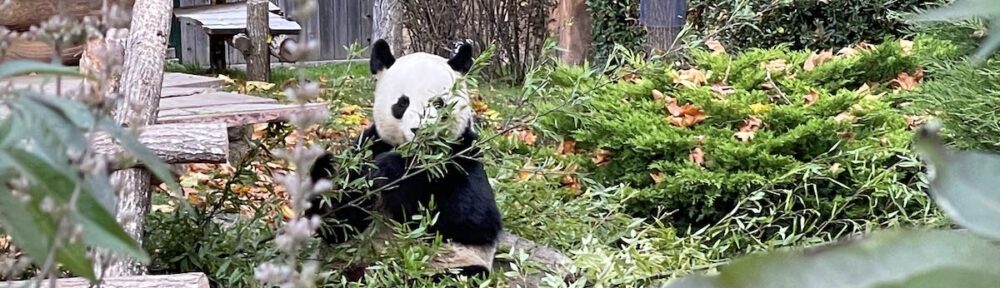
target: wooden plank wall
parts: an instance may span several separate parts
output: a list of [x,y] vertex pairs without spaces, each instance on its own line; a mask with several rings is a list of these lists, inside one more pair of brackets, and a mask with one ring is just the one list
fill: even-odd
[[[372,30],[372,15],[373,0],[318,0],[318,7],[307,22],[298,23],[306,30],[307,38],[319,41],[320,45],[320,53],[309,60],[341,60],[348,59],[348,53],[344,47],[356,43],[366,48],[370,43],[370,37]],[[189,64],[194,64],[205,67],[209,66],[208,47],[208,37],[198,26],[182,21],[180,27],[181,41],[180,58],[182,63]],[[228,64],[245,64],[245,60],[241,53],[230,47],[227,51]],[[295,0],[271,0],[287,14],[295,7]],[[180,0],[181,7],[209,4],[212,0]],[[226,0],[226,2],[242,2],[239,0]],[[277,59],[272,58],[272,62],[276,63]],[[368,57],[367,51],[362,57]]]

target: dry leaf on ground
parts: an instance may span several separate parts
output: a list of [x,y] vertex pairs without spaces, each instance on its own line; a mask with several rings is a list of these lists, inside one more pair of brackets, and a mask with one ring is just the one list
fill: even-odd
[[673,79],[673,83],[682,85],[689,88],[695,88],[704,84],[707,82],[707,78],[706,73],[697,69],[689,69],[687,70],[683,70]]
[[783,59],[778,59],[767,62],[760,63],[760,67],[766,70],[771,73],[784,72],[787,68],[787,62]]
[[598,166],[603,166],[609,163],[612,155],[611,152],[603,149],[597,149],[597,150],[592,158],[592,162]]
[[570,154],[574,154],[575,153],[575,149],[576,141],[568,138],[563,140],[557,150],[557,154],[564,155]]
[[655,184],[659,184],[663,182],[665,179],[666,175],[664,175],[660,172],[652,172],[649,174]]
[[729,95],[735,93],[735,91],[734,87],[722,84],[723,83],[715,83],[717,84],[713,84],[710,90],[718,95],[724,96]]
[[707,118],[707,116],[701,108],[688,103],[683,106],[678,106],[676,98],[670,98],[666,107],[670,115],[668,115],[667,120],[673,125],[681,127],[691,127],[701,122]]
[[815,68],[832,59],[833,55],[832,50],[828,50],[818,53],[814,53],[807,59],[803,65],[803,69],[806,71],[810,71],[815,69]]
[[704,167],[704,161],[705,163],[704,156],[705,158],[704,151],[700,148],[702,147],[695,147],[689,154],[689,160],[693,162],[695,164],[700,167]]
[[898,74],[897,78],[891,81],[890,84],[892,87],[896,87],[908,91],[916,89],[922,81],[924,74],[922,69],[915,72],[912,76],[906,72],[902,72]]
[[819,91],[810,88],[808,93],[804,98],[804,105],[807,106],[811,105],[815,103],[819,100],[820,96],[820,95]]
[[651,94],[654,100],[659,101],[665,99],[665,97],[663,93],[660,91],[655,89],[653,90],[652,90]]
[[735,137],[739,139],[743,142],[747,142],[753,138],[762,125],[762,120],[754,116],[750,116],[748,119],[744,120],[744,125],[740,127],[740,131],[735,133]]
[[913,41],[902,39],[900,39],[899,42],[902,51],[903,51],[904,55],[908,55],[912,54],[913,46]]
[[705,42],[706,46],[712,51],[712,54],[726,54],[726,50],[725,48],[720,41],[713,39],[712,39]]

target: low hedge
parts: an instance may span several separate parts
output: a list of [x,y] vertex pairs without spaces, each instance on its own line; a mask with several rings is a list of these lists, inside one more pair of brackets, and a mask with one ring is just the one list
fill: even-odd
[[[910,123],[886,95],[900,92],[889,83],[901,72],[915,74],[919,60],[896,40],[888,42],[850,56],[837,55],[806,70],[806,63],[823,57],[782,47],[766,50],[754,49],[734,57],[697,50],[692,52],[691,70],[683,70],[660,63],[632,63],[614,78],[576,80],[584,70],[578,67],[560,67],[551,73],[552,95],[564,94],[571,98],[540,105],[539,110],[569,105],[543,117],[536,128],[551,135],[568,137],[576,141],[576,148],[591,153],[578,158],[582,173],[607,186],[622,183],[641,190],[628,204],[631,212],[640,216],[670,214],[662,219],[679,226],[713,224],[749,202],[762,203],[755,213],[768,214],[780,210],[795,214],[810,214],[808,218],[787,218],[837,222],[812,227],[821,230],[842,228],[853,219],[876,222],[925,209],[917,165],[909,155]],[[670,99],[677,100],[677,106],[692,105],[705,113],[702,121],[684,128],[670,123]],[[751,139],[742,140],[735,136],[743,129],[754,130],[748,123],[760,124]],[[782,223],[786,227],[795,227],[795,223]],[[608,151],[599,157],[594,151]],[[897,202],[910,198],[923,200]]]

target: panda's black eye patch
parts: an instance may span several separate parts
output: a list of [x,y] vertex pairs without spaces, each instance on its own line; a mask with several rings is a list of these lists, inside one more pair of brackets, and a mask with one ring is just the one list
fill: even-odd
[[437,98],[432,102],[433,106],[437,109],[441,109],[444,107],[444,103],[443,99],[439,98]]
[[396,103],[392,105],[391,110],[392,115],[397,119],[402,119],[407,109],[410,104],[409,98],[404,95],[398,99]]

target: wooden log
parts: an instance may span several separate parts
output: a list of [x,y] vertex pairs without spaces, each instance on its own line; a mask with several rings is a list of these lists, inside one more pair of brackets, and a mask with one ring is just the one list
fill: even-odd
[[291,53],[290,46],[295,44],[295,40],[287,35],[283,34],[273,37],[269,50],[272,56],[283,62],[296,62],[300,60]]
[[268,51],[270,47],[268,40],[270,35],[269,22],[268,0],[249,0],[247,3],[247,35],[251,43],[250,53],[246,55],[247,65],[247,80],[254,81],[269,82],[271,74],[270,71],[270,54]]
[[[113,277],[105,278],[100,287],[109,288],[210,288],[207,276],[202,273],[185,273],[187,274],[165,275],[131,276],[127,277]],[[55,288],[89,288],[91,286],[87,280],[82,278],[65,278],[57,280]],[[28,281],[16,281],[10,283],[12,287],[35,287],[26,285],[35,283]],[[48,287],[48,279],[43,286]]]
[[[223,123],[185,123],[181,124],[165,124],[144,126],[138,136],[139,141],[151,150],[163,161],[169,164],[196,163],[226,163],[229,149],[229,140],[227,134],[227,126]],[[117,159],[126,150],[109,135],[103,134],[97,136],[94,143],[94,148],[98,153]]]
[[63,15],[70,17],[80,17],[90,15],[92,11],[101,7],[101,0],[9,0],[9,5],[0,10],[0,25],[15,31],[26,31],[32,26],[43,22],[55,15],[59,14],[59,6],[61,1]]
[[250,54],[252,50],[252,42],[248,36],[244,33],[240,33],[235,35],[230,42],[230,45],[234,48],[239,51],[246,56]]
[[[134,10],[125,56],[121,87],[125,100],[120,102],[114,115],[117,122],[124,124],[130,123],[134,126],[155,124],[164,75],[165,57],[171,25],[171,13],[173,6],[172,0],[136,0],[134,6],[138,8]],[[145,220],[150,205],[151,181],[150,172],[140,169],[129,169],[115,172],[112,180],[122,184],[119,196],[116,201],[116,218],[130,237],[142,242]],[[138,262],[131,259],[104,259],[97,257],[98,264],[103,260],[111,260],[111,264],[101,273],[107,277],[145,274],[146,268]],[[105,257],[109,255],[97,255]]]

